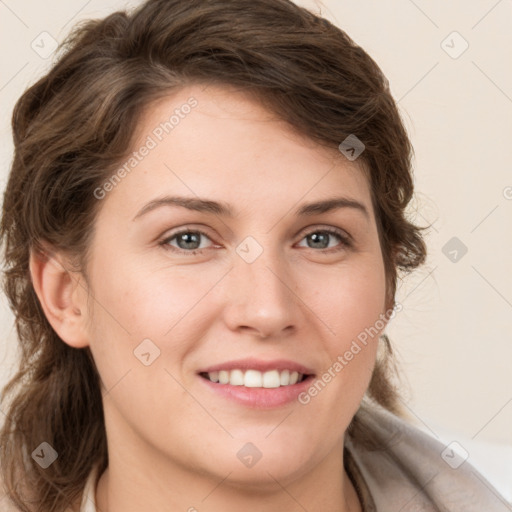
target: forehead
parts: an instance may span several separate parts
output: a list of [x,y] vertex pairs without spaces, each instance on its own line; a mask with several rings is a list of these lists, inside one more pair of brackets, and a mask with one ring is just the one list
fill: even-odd
[[284,207],[298,204],[302,198],[309,201],[339,193],[365,201],[371,213],[370,193],[366,174],[359,163],[349,161],[335,148],[327,148],[300,134],[288,124],[278,118],[250,96],[231,87],[192,85],[179,90],[148,105],[139,120],[132,145],[131,169],[109,195],[113,199],[115,195],[125,205],[140,207],[143,201],[159,192],[221,199],[225,203],[275,207]]

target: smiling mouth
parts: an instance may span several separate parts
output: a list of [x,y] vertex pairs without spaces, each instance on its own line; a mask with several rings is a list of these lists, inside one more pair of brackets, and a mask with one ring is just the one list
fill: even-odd
[[275,388],[291,386],[302,382],[313,375],[303,374],[296,371],[286,370],[271,370],[263,372],[257,370],[247,369],[249,370],[233,369],[198,373],[201,377],[214,383],[251,388]]

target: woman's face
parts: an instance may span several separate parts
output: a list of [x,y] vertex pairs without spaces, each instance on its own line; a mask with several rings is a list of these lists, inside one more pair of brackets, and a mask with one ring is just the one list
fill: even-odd
[[[261,486],[278,480],[284,485],[332,457],[340,459],[344,433],[367,388],[375,360],[379,335],[363,336],[366,328],[382,328],[385,309],[385,276],[369,185],[357,161],[350,161],[338,151],[323,148],[297,135],[254,101],[227,88],[193,86],[153,104],[140,123],[133,159],[97,194],[102,206],[97,217],[88,270],[90,295],[87,338],[102,380],[110,462],[139,467],[156,476],[164,468],[197,473]],[[306,381],[286,385],[288,370],[293,383],[295,371],[307,375]],[[310,205],[330,200],[344,200],[334,208]]]

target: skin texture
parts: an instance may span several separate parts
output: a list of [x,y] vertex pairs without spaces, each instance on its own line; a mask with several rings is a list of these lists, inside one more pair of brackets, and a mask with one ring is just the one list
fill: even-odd
[[[103,199],[96,222],[86,280],[81,274],[67,271],[69,265],[64,254],[54,253],[52,258],[31,257],[33,283],[49,321],[64,342],[75,348],[90,347],[101,376],[110,465],[97,486],[98,509],[104,512],[167,511],[307,511],[361,510],[355,491],[343,468],[343,436],[367,388],[376,357],[378,336],[359,352],[306,406],[296,402],[266,410],[241,405],[211,391],[197,372],[208,366],[240,358],[287,359],[309,366],[318,377],[349,349],[353,340],[385,312],[385,274],[368,182],[357,161],[349,162],[340,152],[326,149],[299,135],[249,97],[226,87],[192,85],[150,105],[138,127],[134,151],[141,147],[156,128],[192,96],[198,103]],[[164,205],[132,220],[148,202],[166,195],[196,197],[229,203],[235,214],[232,218]],[[357,200],[367,208],[368,217],[354,207],[301,217],[293,213],[302,204],[342,196]],[[161,352],[147,367],[133,353],[144,339],[150,339]],[[236,454],[248,441],[256,445],[263,456],[252,468],[245,467]],[[353,237],[351,248],[335,235],[328,235],[323,246],[306,235],[335,227]],[[235,249],[250,235],[263,252],[250,264]],[[205,231],[199,240],[201,251],[193,254],[183,237],[168,238],[181,229]]]

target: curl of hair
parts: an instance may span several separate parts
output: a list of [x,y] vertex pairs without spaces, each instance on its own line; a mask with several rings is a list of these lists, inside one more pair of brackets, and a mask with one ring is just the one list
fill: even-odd
[[[286,0],[149,0],[131,13],[117,12],[101,20],[93,20],[78,25],[59,50],[58,60],[48,73],[23,93],[14,109],[12,123],[15,151],[3,204],[0,232],[6,263],[3,286],[14,314],[20,349],[19,369],[3,390],[2,403],[6,416],[1,435],[1,469],[6,490],[14,503],[22,512],[61,512],[80,495],[92,466],[99,463],[101,471],[109,464],[99,376],[89,349],[74,349],[62,342],[46,319],[31,282],[28,262],[32,252],[44,253],[50,247],[76,256],[76,269],[85,272],[95,216],[101,203],[93,192],[128,156],[138,120],[150,103],[185,86],[197,83],[226,85],[248,93],[302,134],[334,151],[345,138],[354,133],[366,146],[359,159],[369,178],[386,273],[388,305],[393,306],[399,270],[407,272],[424,263],[426,252],[420,229],[406,219],[405,210],[412,197],[411,145],[385,78],[376,63],[337,26]],[[389,356],[377,363],[367,395],[388,409],[397,411],[396,391],[388,379]],[[59,452],[56,461],[44,471],[28,455],[45,440]]]

